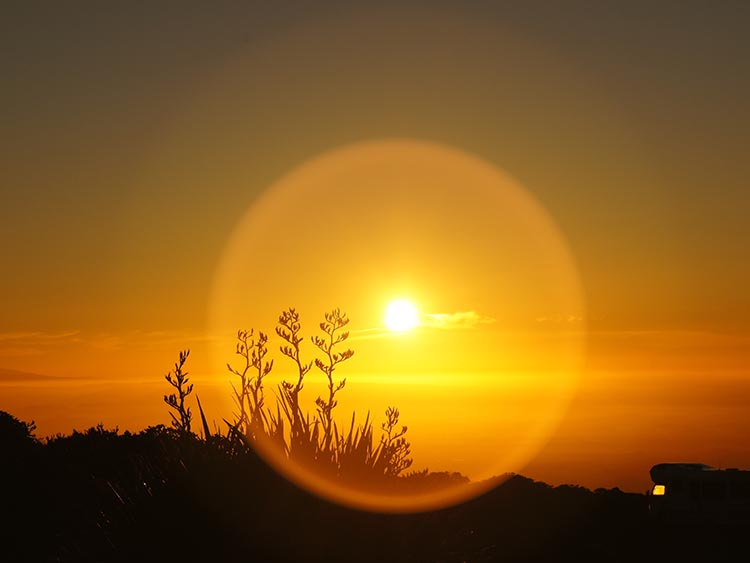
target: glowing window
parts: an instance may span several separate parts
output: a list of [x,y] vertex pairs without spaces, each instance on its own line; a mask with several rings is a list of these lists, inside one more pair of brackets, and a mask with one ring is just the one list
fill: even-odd
[[661,496],[665,495],[665,486],[663,485],[658,485],[658,484],[653,487],[652,495],[657,496]]

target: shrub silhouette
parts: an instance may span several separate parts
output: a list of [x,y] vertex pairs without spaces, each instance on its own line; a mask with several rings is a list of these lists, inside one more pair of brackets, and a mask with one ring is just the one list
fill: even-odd
[[34,421],[30,422],[24,422],[4,411],[0,411],[0,443],[5,450],[16,451],[20,449],[27,449],[37,444],[37,441],[34,432],[36,428]]

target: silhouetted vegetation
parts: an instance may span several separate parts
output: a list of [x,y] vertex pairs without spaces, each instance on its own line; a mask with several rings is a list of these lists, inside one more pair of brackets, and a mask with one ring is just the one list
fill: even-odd
[[190,407],[185,404],[186,397],[191,394],[193,390],[193,385],[188,383],[188,374],[184,369],[184,365],[189,355],[189,350],[180,352],[179,361],[175,364],[175,368],[165,376],[166,381],[175,388],[176,392],[164,396],[164,402],[176,412],[169,411],[173,427],[183,432],[191,432],[192,415]]
[[[337,310],[325,316],[321,336],[312,340],[324,356],[307,362],[300,357],[301,327],[297,311],[290,309],[281,314],[276,333],[284,342],[279,350],[294,365],[295,377],[278,385],[274,410],[265,403],[264,380],[274,367],[268,357],[266,333],[240,330],[236,350],[243,363],[234,369],[236,413],[223,432],[211,432],[196,394],[201,420],[202,438],[191,431],[192,414],[186,400],[193,390],[185,366],[189,352],[181,352],[173,371],[165,377],[175,392],[164,397],[172,419],[172,426],[156,425],[134,434],[100,426],[39,440],[34,434],[35,426],[0,410],[0,486],[3,520],[0,530],[0,561],[131,561],[398,562],[583,561],[728,561],[743,546],[746,530],[715,526],[691,528],[662,526],[649,520],[645,495],[565,485],[554,487],[516,475],[497,476],[488,492],[463,504],[433,512],[391,515],[352,510],[326,502],[301,490],[278,475],[255,453],[253,439],[273,439],[290,458],[315,461],[341,479],[354,474],[406,482],[412,487],[478,486],[459,473],[421,471],[404,474],[411,464],[410,450],[396,407],[388,407],[380,439],[376,443],[369,417],[357,426],[354,414],[347,432],[340,431],[332,414],[346,380],[336,378],[337,370],[354,352],[336,348],[346,340],[346,316]],[[315,365],[327,380],[327,394],[315,401],[316,411],[312,415],[300,406],[305,378]]]
[[[282,341],[278,352],[293,363],[294,377],[292,381],[282,380],[275,390],[275,403],[267,405],[265,381],[274,368],[274,360],[268,360],[268,334],[252,329],[238,331],[235,352],[241,359],[240,365],[227,364],[228,369],[236,378],[233,384],[233,397],[236,408],[234,420],[225,422],[228,426],[227,438],[256,443],[263,441],[272,444],[288,458],[323,476],[362,486],[379,487],[394,486],[394,479],[419,477],[421,473],[403,474],[412,464],[410,445],[405,437],[407,426],[399,427],[399,409],[387,406],[380,438],[376,438],[369,412],[361,423],[357,423],[356,413],[352,413],[348,428],[340,429],[334,415],[338,402],[337,396],[346,387],[346,378],[335,377],[343,364],[355,355],[352,349],[341,349],[349,337],[347,315],[338,308],[326,313],[319,325],[321,334],[311,336],[310,341],[322,355],[306,362],[302,357],[301,344],[304,340],[299,313],[292,307],[280,313],[275,332]],[[180,393],[181,375],[187,353],[183,351],[174,371],[174,380],[167,379],[178,390],[178,394],[165,397],[165,401],[180,414],[179,418],[172,413],[174,427],[189,431],[190,411],[185,416],[184,399],[193,388]],[[314,366],[324,376],[327,393],[314,399],[315,411],[312,415],[303,408],[302,397],[305,380]],[[414,479],[415,486],[438,486],[441,480]]]
[[15,452],[23,451],[32,448],[38,444],[34,433],[36,429],[36,424],[32,421],[28,423],[20,420],[6,412],[0,410],[0,434],[2,437],[4,445]]
[[[656,525],[648,520],[646,497],[613,489],[592,491],[574,486],[552,487],[517,475],[498,479],[497,487],[467,503],[438,511],[418,514],[386,515],[351,510],[325,502],[298,489],[276,474],[248,446],[215,434],[204,440],[180,430],[159,425],[134,434],[99,427],[38,441],[24,423],[0,411],[0,475],[3,521],[0,531],[1,561],[173,561],[356,562],[623,561],[730,561],[735,549],[744,547],[745,530],[718,528],[670,528]],[[465,479],[455,473],[440,478]]]

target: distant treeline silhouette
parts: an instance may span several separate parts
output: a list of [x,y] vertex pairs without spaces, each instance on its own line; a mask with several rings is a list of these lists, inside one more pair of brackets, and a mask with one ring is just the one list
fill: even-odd
[[745,549],[747,529],[664,527],[649,521],[645,495],[565,485],[554,487],[517,475],[498,477],[496,488],[464,504],[432,512],[409,514],[379,514],[343,508],[312,496],[284,480],[250,449],[217,434],[205,439],[161,425],[133,433],[98,427],[38,440],[31,425],[0,410],[0,515],[0,560],[11,562],[240,561],[334,563],[521,561],[525,562],[738,561],[734,554]]

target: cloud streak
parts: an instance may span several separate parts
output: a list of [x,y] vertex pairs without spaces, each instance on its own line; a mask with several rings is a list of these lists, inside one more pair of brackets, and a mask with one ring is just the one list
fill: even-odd
[[62,349],[71,350],[80,350],[119,351],[127,349],[134,350],[158,350],[167,346],[174,347],[185,347],[195,343],[222,339],[201,333],[170,331],[150,331],[132,330],[119,333],[111,332],[87,332],[79,330],[55,331],[26,331],[0,332],[0,358],[11,357],[44,355],[58,352]]
[[22,331],[6,332],[0,333],[0,342],[15,341],[45,341],[65,339],[73,337],[79,334],[80,330],[72,330],[70,331],[47,332],[43,331]]
[[[483,314],[473,311],[463,311],[452,313],[425,313],[420,315],[419,324],[417,329],[421,328],[445,330],[462,330],[473,329],[483,325],[487,325],[495,323],[497,319]],[[388,329],[384,327],[374,327],[370,328],[351,330],[352,340],[365,340],[398,336],[400,333]]]
[[496,322],[496,319],[479,313],[475,311],[463,311],[452,313],[435,313],[423,314],[420,323],[423,326],[448,330],[453,329],[468,329],[475,328],[481,325],[492,324]]

